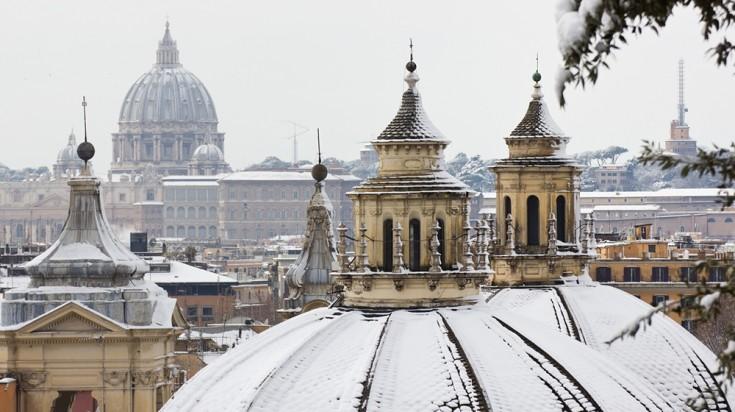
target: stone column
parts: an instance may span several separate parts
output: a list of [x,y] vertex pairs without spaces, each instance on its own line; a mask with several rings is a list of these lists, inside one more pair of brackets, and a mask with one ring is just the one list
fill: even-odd
[[161,136],[159,135],[154,135],[154,159],[152,159],[156,162],[160,162],[161,160]]

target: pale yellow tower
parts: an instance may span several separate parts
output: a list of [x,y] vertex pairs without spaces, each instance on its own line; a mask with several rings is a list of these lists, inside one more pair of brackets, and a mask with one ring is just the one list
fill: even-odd
[[581,167],[567,155],[565,149],[569,139],[554,122],[544,101],[540,83],[541,76],[537,71],[533,76],[534,83],[532,97],[525,115],[521,121],[505,140],[509,151],[508,157],[500,160],[491,168],[496,174],[497,208],[497,228],[498,238],[494,249],[493,266],[496,272],[494,284],[543,283],[557,279],[564,274],[581,274],[588,261],[589,242],[593,242],[591,219],[582,220],[579,211],[580,181]]
[[396,116],[372,144],[379,156],[378,176],[367,180],[347,194],[353,201],[355,236],[354,259],[346,253],[346,228],[342,225],[338,228],[340,269],[338,280],[345,288],[345,304],[359,306],[400,307],[405,306],[430,306],[462,301],[465,297],[477,294],[479,285],[489,277],[487,253],[480,259],[470,246],[472,230],[469,224],[469,202],[474,193],[471,189],[448,173],[444,167],[444,150],[449,143],[430,121],[422,108],[420,95],[416,85],[419,79],[412,57],[405,78],[408,88],[403,94],[401,106]]

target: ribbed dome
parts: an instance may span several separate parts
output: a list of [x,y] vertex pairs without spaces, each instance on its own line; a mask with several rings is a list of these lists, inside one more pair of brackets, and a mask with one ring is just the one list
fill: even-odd
[[77,162],[81,163],[82,161],[78,156],[76,151],[77,147],[75,135],[74,135],[73,130],[69,136],[67,145],[58,152],[57,159],[57,163],[64,163]]
[[167,22],[164,38],[159,42],[156,63],[153,68],[141,76],[131,87],[125,97],[120,113],[119,122],[139,122],[143,123],[154,122],[217,122],[217,116],[213,101],[205,86],[197,77],[182,66],[179,61],[179,54],[176,43],[172,39]]
[[729,410],[732,392],[724,395],[717,390],[712,374],[717,368],[716,357],[694,337],[662,313],[654,315],[652,323],[636,337],[608,345],[604,343],[634,320],[649,313],[651,307],[635,297],[610,286],[588,285],[495,289],[479,303],[472,306],[426,310],[364,310],[336,307],[311,311],[284,322],[234,348],[195,375],[165,404],[164,411],[238,412],[243,411],[318,411],[339,410],[380,411],[537,411],[686,411],[686,401],[700,391],[715,390],[716,396],[705,410]]
[[224,162],[224,155],[218,146],[212,143],[207,143],[199,146],[194,152],[192,156],[192,162]]

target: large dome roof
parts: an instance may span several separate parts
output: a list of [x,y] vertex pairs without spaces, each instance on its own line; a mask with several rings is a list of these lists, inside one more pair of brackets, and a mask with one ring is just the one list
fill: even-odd
[[422,310],[364,310],[334,307],[314,310],[288,320],[232,349],[187,382],[164,407],[164,411],[318,411],[333,410],[390,411],[676,411],[690,410],[685,402],[699,390],[713,389],[718,395],[707,410],[728,410],[729,399],[718,390],[711,375],[717,368],[715,356],[683,328],[664,315],[655,314],[651,325],[634,338],[607,345],[607,341],[636,319],[649,312],[651,307],[633,296],[610,286],[590,285],[495,289],[479,303],[471,306]]
[[171,37],[168,22],[163,39],[159,42],[156,64],[133,84],[126,95],[120,112],[119,123],[131,122],[149,123],[154,122],[217,122],[216,110],[212,99],[204,84],[193,74],[184,68],[179,61],[179,53],[176,43]]

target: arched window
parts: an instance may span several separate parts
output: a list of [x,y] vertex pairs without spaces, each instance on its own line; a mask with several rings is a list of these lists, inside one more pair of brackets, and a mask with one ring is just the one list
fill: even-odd
[[729,217],[728,217],[724,219],[724,222],[727,223],[732,223],[733,221],[733,219]]
[[711,217],[707,219],[707,222],[710,223],[714,223],[717,221],[713,218]]
[[557,239],[563,242],[567,242],[566,235],[566,200],[564,196],[561,195],[557,197],[556,202],[557,235]]
[[539,246],[539,199],[533,195],[527,198],[527,245],[532,246]]
[[386,219],[383,224],[383,262],[384,266],[383,269],[386,273],[392,271],[393,267],[393,263],[392,259],[393,255],[393,223],[392,219]]
[[504,221],[508,214],[511,214],[511,206],[512,206],[510,197],[509,196],[505,196],[504,201],[504,208],[502,217],[503,221]]
[[420,221],[417,219],[411,219],[409,223],[409,266],[410,270],[415,271],[419,271],[420,263],[421,238],[420,227]]
[[185,210],[183,207],[179,207],[177,208],[176,217],[179,219],[184,219],[186,218],[185,214]]
[[205,207],[199,207],[198,212],[198,218],[201,219],[206,219],[207,217],[207,212]]
[[212,238],[216,238],[217,236],[217,230],[215,226],[210,226],[209,229],[209,237]]
[[196,219],[196,209],[193,207],[189,207],[187,211],[187,218],[190,219]]
[[207,237],[207,230],[205,226],[200,226],[198,229],[198,238],[201,239],[206,239]]
[[209,210],[209,217],[210,219],[214,219],[217,218],[217,208],[215,207],[210,207]]
[[174,218],[174,208],[172,207],[167,207],[166,212],[166,217],[169,218]]
[[174,227],[172,226],[168,226],[166,229],[166,236],[169,237],[174,237],[176,236]]
[[446,259],[445,250],[446,252],[445,243],[445,225],[443,219],[436,219],[439,227],[438,233],[439,245],[439,253],[441,257],[441,261],[443,266],[447,264]]
[[177,229],[177,237],[182,238],[184,238],[186,235],[186,230],[184,226],[178,226]]
[[189,226],[187,230],[187,237],[190,239],[194,239],[196,236],[196,228],[193,226]]

